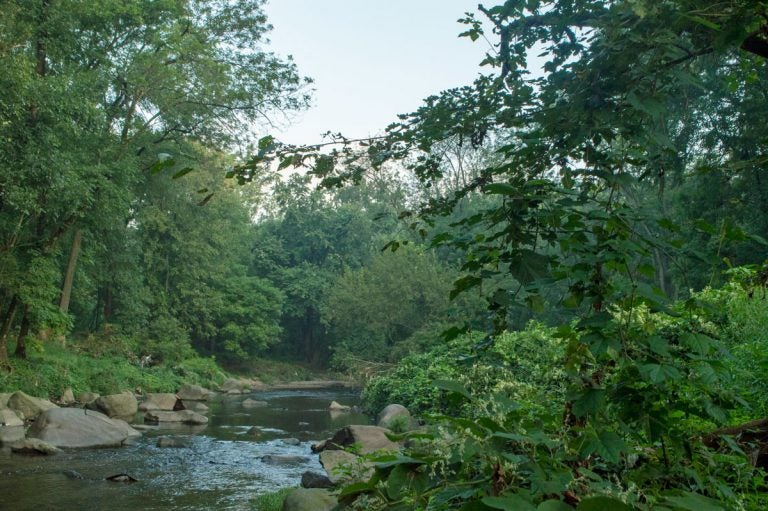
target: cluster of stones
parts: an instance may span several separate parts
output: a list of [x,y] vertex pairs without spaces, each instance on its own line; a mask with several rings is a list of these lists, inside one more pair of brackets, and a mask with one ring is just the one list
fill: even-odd
[[[319,460],[327,474],[304,472],[301,482],[302,488],[295,489],[288,494],[283,504],[283,511],[331,511],[338,503],[333,491],[340,486],[369,479],[374,469],[373,465],[362,456],[367,454],[399,451],[403,446],[387,437],[392,431],[388,428],[396,421],[405,421],[407,425],[414,423],[407,409],[401,405],[393,404],[386,407],[378,416],[377,426],[353,425],[342,428],[330,438],[312,445],[312,452],[319,454]],[[341,411],[342,406],[335,402],[330,406],[331,411]]]
[[[197,385],[183,385],[177,393],[147,393],[141,401],[131,392],[101,396],[88,391],[75,396],[71,389],[66,390],[56,404],[48,400],[34,397],[20,391],[0,395],[0,448],[9,449],[16,453],[37,454],[53,454],[64,448],[112,447],[128,444],[141,435],[139,431],[160,425],[181,424],[196,426],[206,425],[209,421],[205,414],[209,408],[204,404],[214,392]],[[230,378],[223,382],[218,391],[225,394],[243,394],[266,389],[266,385],[256,379]],[[177,447],[183,445],[179,439],[162,436],[158,441],[158,447]],[[262,406],[267,403],[246,399],[243,406]],[[143,424],[133,424],[139,412],[143,413]]]
[[[56,404],[50,401],[28,395],[22,391],[0,394],[0,448],[23,454],[54,454],[64,448],[83,448],[114,447],[129,444],[141,435],[140,429],[151,427],[145,425],[163,423],[179,423],[193,425],[205,425],[209,421],[203,414],[208,410],[204,402],[213,392],[196,385],[183,385],[178,393],[148,393],[142,402],[131,392],[101,396],[90,392],[82,393],[75,397],[71,389],[66,390]],[[144,425],[132,425],[139,411],[144,412]],[[160,439],[158,444],[164,446],[169,444],[168,439]]]

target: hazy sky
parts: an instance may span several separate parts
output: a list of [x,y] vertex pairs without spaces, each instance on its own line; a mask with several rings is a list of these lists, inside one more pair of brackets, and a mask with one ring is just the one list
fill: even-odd
[[480,71],[478,66],[489,46],[482,40],[473,43],[467,38],[456,37],[467,27],[456,22],[467,11],[474,11],[478,0],[269,0],[265,10],[274,28],[271,37],[271,50],[281,55],[293,55],[301,73],[314,79],[314,104],[311,109],[298,115],[290,126],[277,135],[282,141],[293,143],[313,143],[321,140],[321,134],[327,131],[341,132],[350,138],[376,134],[396,119],[396,114],[410,112],[419,106],[423,98],[447,88],[470,84]]

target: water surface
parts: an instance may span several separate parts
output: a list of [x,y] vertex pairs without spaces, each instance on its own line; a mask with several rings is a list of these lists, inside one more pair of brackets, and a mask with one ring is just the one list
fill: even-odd
[[[207,403],[210,422],[206,427],[178,427],[146,431],[135,445],[112,449],[71,450],[51,457],[32,457],[0,453],[0,511],[44,510],[57,511],[92,510],[249,510],[255,495],[284,487],[297,486],[304,470],[322,471],[316,456],[310,452],[312,442],[328,437],[339,428],[349,424],[367,424],[370,419],[359,413],[330,413],[327,406],[333,400],[350,405],[358,404],[357,393],[344,390],[315,391],[264,392],[238,396],[218,396]],[[278,465],[261,462],[264,455],[284,455],[305,457],[304,461]],[[156,443],[159,436],[171,436],[182,440],[187,446],[180,448],[157,448]],[[103,478],[125,472],[139,481],[131,484],[107,482]],[[249,407],[242,404],[247,398],[268,402],[266,407]],[[247,433],[255,425],[262,434],[255,439]],[[287,445],[282,439],[298,438],[299,445]]]

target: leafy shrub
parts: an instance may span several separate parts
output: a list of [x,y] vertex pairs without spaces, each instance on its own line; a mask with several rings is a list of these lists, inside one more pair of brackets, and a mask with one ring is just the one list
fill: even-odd
[[543,394],[549,398],[563,395],[565,374],[558,359],[562,354],[561,341],[555,337],[555,330],[532,321],[525,330],[518,332],[506,332],[496,337],[492,344],[482,343],[479,335],[467,335],[422,354],[405,357],[392,372],[373,378],[363,390],[363,405],[368,412],[376,413],[389,403],[403,404],[414,414],[435,413],[445,413],[456,410],[451,407],[450,398],[431,383],[436,380],[456,380],[476,395],[504,394],[507,398],[527,403],[532,408],[544,402],[534,398]]

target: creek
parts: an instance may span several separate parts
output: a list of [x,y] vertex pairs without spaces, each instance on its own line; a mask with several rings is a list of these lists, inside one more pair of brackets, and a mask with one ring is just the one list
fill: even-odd
[[[148,429],[135,444],[115,449],[70,450],[50,457],[30,457],[0,452],[0,510],[15,511],[132,510],[251,510],[254,495],[298,485],[303,472],[310,470],[323,473],[317,457],[309,449],[313,442],[326,438],[345,425],[371,423],[364,414],[329,412],[328,407],[332,400],[349,405],[358,404],[359,396],[353,390],[328,390],[259,392],[238,396],[216,396],[207,402],[209,422],[208,426]],[[261,458],[270,455],[305,457],[300,461],[278,464],[263,462]],[[157,447],[158,437],[172,436],[187,445],[179,448]],[[107,476],[124,473],[138,480],[134,483],[117,483],[106,481]],[[265,401],[267,406],[249,407],[242,404],[246,398]],[[251,438],[247,432],[255,426],[262,432],[257,438]],[[283,439],[298,438],[298,445],[289,445]]]

